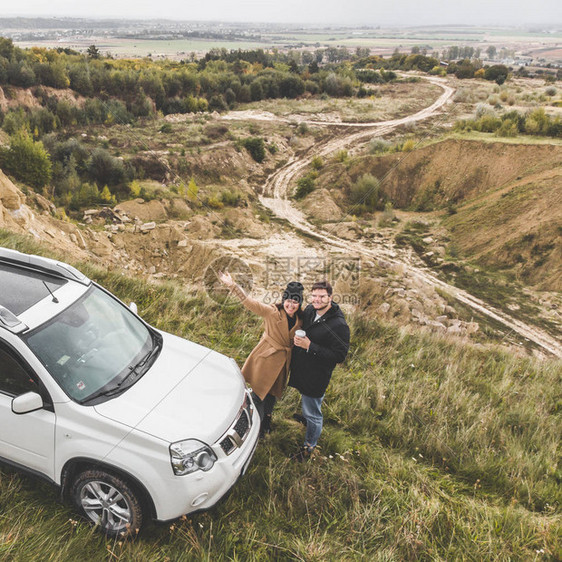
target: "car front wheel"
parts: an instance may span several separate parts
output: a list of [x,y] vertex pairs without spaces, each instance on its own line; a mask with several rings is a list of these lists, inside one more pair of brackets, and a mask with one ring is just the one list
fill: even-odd
[[133,536],[137,534],[142,524],[143,514],[141,503],[136,492],[125,480],[118,476],[101,470],[88,470],[79,474],[74,481],[71,490],[71,497],[78,510],[89,520],[100,527],[101,531],[110,536]]

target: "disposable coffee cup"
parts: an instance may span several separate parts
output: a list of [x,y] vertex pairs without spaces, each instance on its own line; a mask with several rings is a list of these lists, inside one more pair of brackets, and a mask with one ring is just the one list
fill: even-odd
[[302,338],[306,337],[306,332],[304,330],[298,329],[300,330],[296,330],[295,335],[296,336]]

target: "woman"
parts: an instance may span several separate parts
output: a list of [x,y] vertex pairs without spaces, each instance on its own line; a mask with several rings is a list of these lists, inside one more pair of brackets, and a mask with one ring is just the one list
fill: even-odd
[[266,305],[246,295],[240,286],[236,284],[228,272],[218,272],[219,280],[235,294],[246,308],[264,318],[265,327],[264,332],[259,342],[250,354],[241,370],[247,383],[252,387],[254,400],[259,414],[262,421],[261,430],[262,435],[271,432],[271,418],[276,399],[281,398],[287,384],[291,353],[295,331],[302,327],[301,308],[303,296],[303,285],[298,282],[290,282],[285,290],[280,304],[272,305]]

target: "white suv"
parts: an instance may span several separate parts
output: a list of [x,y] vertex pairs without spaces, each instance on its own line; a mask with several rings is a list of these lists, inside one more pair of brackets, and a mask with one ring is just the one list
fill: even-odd
[[207,348],[153,328],[137,316],[136,311],[67,264],[0,248],[0,461],[39,475],[60,487],[64,498],[71,498],[79,511],[109,535],[127,535],[137,533],[147,516],[163,522],[213,505],[229,490],[247,468],[258,440],[259,418],[236,362]]

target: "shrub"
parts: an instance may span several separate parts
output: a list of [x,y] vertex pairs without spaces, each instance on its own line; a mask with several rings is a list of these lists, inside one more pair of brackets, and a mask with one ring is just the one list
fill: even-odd
[[129,191],[132,196],[136,198],[139,197],[141,191],[141,187],[139,182],[137,181],[139,180],[134,180],[129,183]]
[[470,102],[472,97],[470,91],[466,89],[462,88],[458,90],[457,90],[453,97],[453,101],[456,103],[466,103]]
[[344,163],[348,162],[349,158],[349,155],[347,150],[343,149],[336,153],[335,158],[336,162]]
[[98,186],[103,185],[109,185],[113,186],[123,182],[126,176],[123,162],[119,159],[114,157],[103,148],[96,148],[93,152],[88,163],[88,172],[92,180],[96,182]]
[[21,130],[11,138],[9,148],[3,149],[0,153],[0,166],[6,171],[12,174],[19,180],[31,186],[36,189],[40,189],[50,182],[52,175],[52,165],[48,154],[41,142],[35,142],[29,135],[27,131]]
[[224,207],[224,205],[221,200],[220,201],[216,195],[213,195],[205,199],[204,205],[216,210],[220,209]]
[[402,147],[402,151],[404,152],[408,152],[413,151],[416,145],[416,141],[413,139],[408,139],[403,143]]
[[380,182],[377,178],[370,174],[364,174],[359,178],[351,188],[349,197],[351,204],[355,207],[353,211],[356,215],[365,212],[371,212],[375,210],[380,210],[384,209],[385,202],[380,193]]
[[236,191],[223,191],[220,196],[220,200],[225,206],[229,206],[234,207],[240,206],[243,200],[243,196],[240,192],[235,190]]
[[204,130],[205,135],[210,139],[214,140],[222,137],[227,134],[229,130],[227,126],[221,123],[211,123],[206,126]]
[[242,143],[245,148],[256,162],[260,163],[264,160],[265,156],[265,145],[262,137],[251,137],[250,138],[244,139]]
[[311,165],[314,170],[319,170],[324,166],[324,162],[320,156],[316,156],[311,160]]
[[392,144],[386,140],[375,138],[370,141],[369,146],[369,154],[376,154],[388,152],[392,149]]
[[315,172],[311,172],[300,178],[297,182],[297,187],[295,191],[294,198],[297,199],[301,199],[312,192],[315,188],[315,180],[317,176]]
[[392,203],[388,200],[385,205],[383,213],[379,221],[379,227],[385,228],[391,226],[395,218]]
[[516,137],[518,133],[518,129],[517,124],[510,119],[504,119],[500,127],[495,132],[496,136],[507,137]]
[[98,203],[100,198],[100,194],[99,190],[95,184],[84,183],[72,195],[69,207],[75,211],[84,206],[87,206]]

